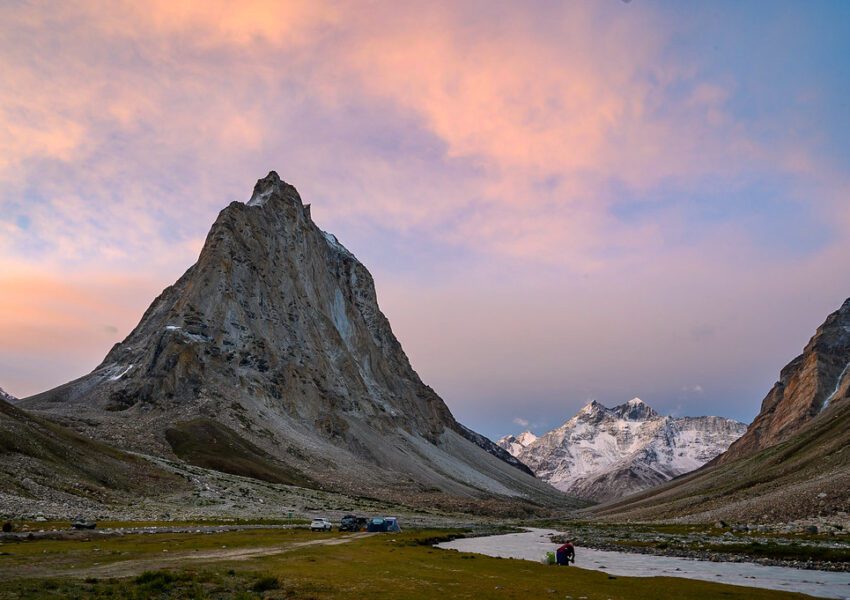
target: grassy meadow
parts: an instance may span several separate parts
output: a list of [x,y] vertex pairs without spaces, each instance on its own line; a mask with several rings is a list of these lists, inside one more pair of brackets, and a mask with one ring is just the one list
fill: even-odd
[[0,599],[23,598],[354,598],[399,599],[450,598],[569,598],[593,600],[679,598],[737,598],[748,600],[807,597],[801,595],[673,578],[626,578],[575,568],[557,568],[526,561],[493,558],[432,548],[434,542],[462,532],[441,530],[412,530],[397,534],[362,534],[312,533],[305,530],[266,529],[203,534],[134,534],[91,540],[33,540],[0,544]]

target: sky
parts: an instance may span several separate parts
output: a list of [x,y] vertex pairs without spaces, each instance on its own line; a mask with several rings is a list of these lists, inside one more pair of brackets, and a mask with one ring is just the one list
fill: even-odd
[[131,330],[154,297],[194,262],[216,214],[233,200],[247,201],[256,180],[272,169],[297,188],[321,228],[334,233],[374,274],[380,304],[420,376],[440,394],[460,421],[494,438],[529,428],[538,434],[558,425],[592,399],[611,406],[638,396],[661,412],[678,415],[718,414],[750,422],[782,366],[799,353],[819,324],[850,295],[850,3],[840,2],[477,1],[428,2],[172,2],[0,1],[0,386],[21,398],[86,374]]

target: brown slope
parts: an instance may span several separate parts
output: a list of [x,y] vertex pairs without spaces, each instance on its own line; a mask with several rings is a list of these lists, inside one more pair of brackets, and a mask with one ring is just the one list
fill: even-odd
[[51,500],[73,504],[81,500],[83,507],[117,503],[121,504],[142,496],[154,497],[187,489],[185,483],[181,478],[161,470],[145,460],[83,437],[46,419],[31,415],[0,399],[0,497],[7,508],[16,506],[20,511],[29,510],[31,501],[50,496]]
[[441,398],[417,376],[377,303],[374,285],[368,270],[332,236],[317,228],[296,190],[272,172],[257,183],[250,203],[231,203],[213,224],[197,263],[154,301],[130,336],[112,349],[96,371],[71,383],[23,401],[23,406],[55,415],[91,435],[123,447],[174,457],[177,446],[165,433],[201,419],[217,423],[241,439],[240,447],[255,446],[294,473],[309,473],[318,483],[332,488],[389,497],[438,491],[461,497],[498,496],[554,504],[571,501],[521,470],[525,467],[494,444],[457,423]]

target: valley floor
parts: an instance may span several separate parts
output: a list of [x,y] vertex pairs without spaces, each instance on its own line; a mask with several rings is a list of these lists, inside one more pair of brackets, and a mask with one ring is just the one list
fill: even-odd
[[639,599],[672,598],[805,598],[801,595],[665,577],[641,578],[617,577],[596,571],[551,567],[528,561],[489,558],[481,555],[435,549],[432,544],[464,533],[458,530],[411,530],[395,534],[312,533],[304,529],[272,528],[221,531],[200,528],[190,531],[159,533],[129,533],[101,536],[80,534],[79,539],[6,539],[0,546],[0,598],[320,598],[512,598]]

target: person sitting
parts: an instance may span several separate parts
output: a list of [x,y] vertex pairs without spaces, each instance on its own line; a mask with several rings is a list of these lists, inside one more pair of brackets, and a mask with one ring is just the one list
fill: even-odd
[[575,563],[575,549],[572,540],[567,540],[567,542],[558,548],[556,552],[556,561],[559,566],[568,566],[570,562]]

